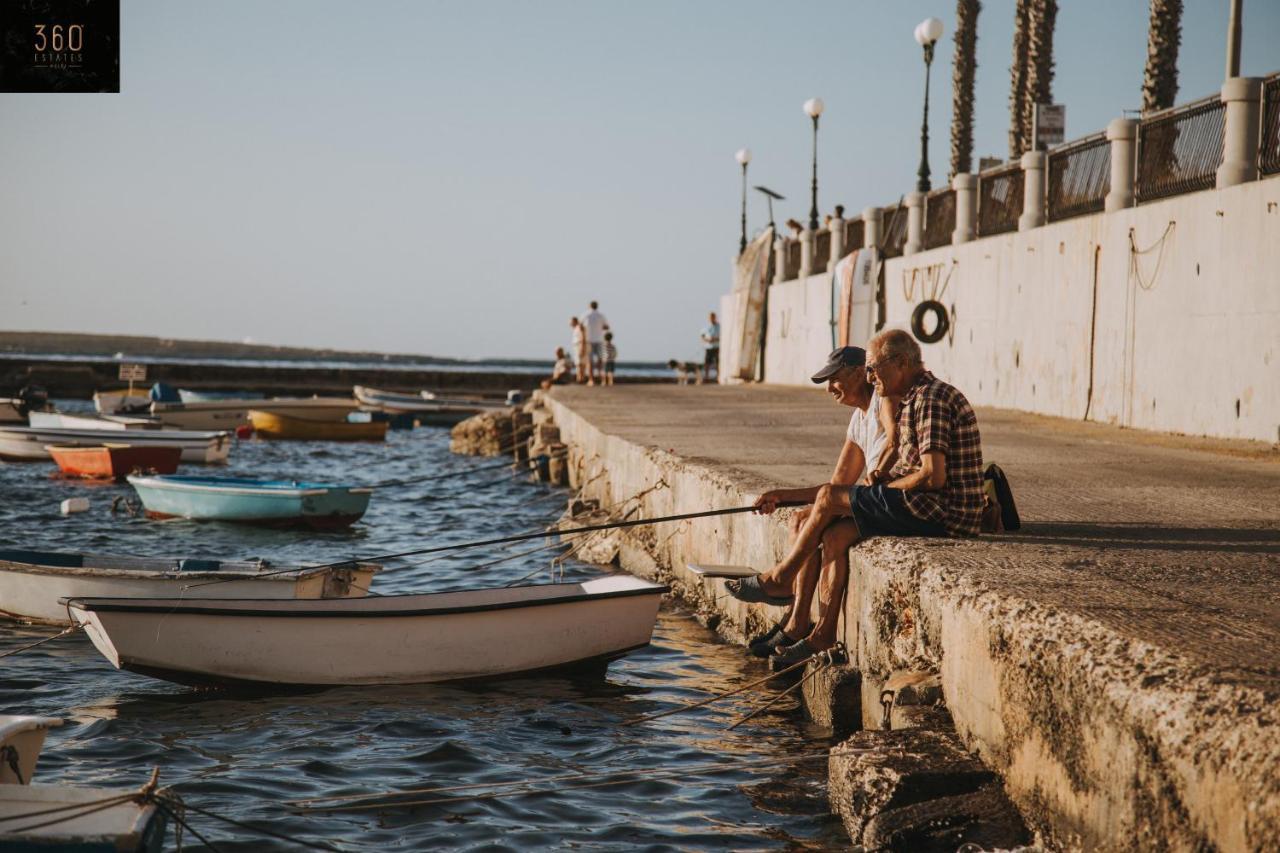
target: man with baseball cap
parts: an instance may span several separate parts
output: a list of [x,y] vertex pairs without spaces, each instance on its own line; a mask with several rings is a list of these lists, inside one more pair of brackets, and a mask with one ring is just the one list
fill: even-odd
[[[770,490],[756,501],[757,513],[770,514],[783,502],[814,504],[823,493],[834,491],[846,493],[856,483],[873,483],[891,463],[895,443],[887,439],[894,422],[894,408],[877,396],[865,370],[866,354],[862,347],[846,346],[833,351],[824,366],[810,378],[816,384],[826,383],[828,392],[837,403],[853,408],[844,444],[829,483],[806,488]],[[811,614],[812,599],[821,577],[824,584],[819,605],[825,609],[834,600],[836,607],[844,588],[836,589],[822,568],[825,561],[815,546],[792,569],[776,574],[776,585],[761,586],[761,578],[750,578],[743,582],[730,582],[730,593],[745,600],[792,605],[788,616],[770,631],[751,642],[751,654],[762,657],[778,654],[780,649],[796,646],[808,638],[813,629]],[[801,535],[812,516],[812,507],[798,510],[791,520],[793,540]],[[841,546],[833,536],[830,547],[848,548],[848,542]],[[829,519],[824,524],[833,528],[839,524]],[[824,537],[820,549],[826,551],[827,543]]]

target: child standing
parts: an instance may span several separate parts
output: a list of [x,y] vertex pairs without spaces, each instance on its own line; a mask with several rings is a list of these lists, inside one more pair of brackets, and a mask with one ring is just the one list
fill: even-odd
[[615,364],[617,357],[617,349],[613,342],[613,333],[610,331],[605,333],[604,338],[604,384],[612,386],[614,383],[614,376]]

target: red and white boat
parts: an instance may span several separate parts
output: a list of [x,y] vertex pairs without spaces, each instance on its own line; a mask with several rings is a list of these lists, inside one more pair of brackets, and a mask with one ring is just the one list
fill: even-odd
[[177,446],[138,446],[114,443],[104,443],[100,445],[47,445],[45,448],[65,475],[93,479],[122,479],[129,474],[138,472],[162,474],[171,474],[176,472],[182,453],[182,448]]

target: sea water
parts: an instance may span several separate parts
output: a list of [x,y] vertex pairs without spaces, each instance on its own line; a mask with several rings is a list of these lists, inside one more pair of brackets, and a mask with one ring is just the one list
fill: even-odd
[[[762,677],[767,670],[698,624],[679,604],[667,603],[659,614],[651,645],[611,664],[605,674],[528,676],[478,684],[338,688],[313,692],[252,695],[194,690],[114,669],[80,634],[0,660],[0,713],[60,716],[67,724],[51,731],[34,778],[44,784],[135,787],[146,782],[153,767],[189,804],[297,837],[350,849],[654,849],[702,850],[827,849],[848,844],[838,821],[827,814],[824,761],[788,763],[787,758],[824,749],[823,732],[807,730],[794,702],[786,700],[731,732],[726,727],[773,695],[766,685],[697,710],[627,727],[623,720],[703,699]],[[330,562],[540,529],[561,514],[568,492],[496,471],[378,491],[364,519],[347,531],[318,533],[177,520],[159,522],[111,512],[133,493],[127,484],[100,485],[56,479],[51,463],[0,464],[0,547],[171,557],[263,558],[276,562]],[[225,470],[183,465],[182,472],[364,483],[424,477],[493,463],[449,454],[447,430],[392,431],[386,444],[239,441]],[[540,545],[537,540],[504,550],[462,551],[428,563],[390,560],[373,585],[381,593],[438,591],[554,580],[549,550],[478,570],[472,567]],[[329,795],[501,782],[589,774],[595,779],[640,770],[624,784],[585,788],[550,781],[535,795],[484,797],[487,788],[461,792],[447,803],[352,813],[296,814],[286,800]],[[290,849],[286,844],[188,812],[192,825],[222,850]],[[58,629],[0,623],[0,652],[49,636]],[[567,561],[564,579],[583,580],[614,569]],[[58,505],[70,497],[88,497],[90,511],[62,517]],[[698,767],[737,764],[731,771],[697,776]],[[188,834],[183,841],[192,850],[202,846]]]

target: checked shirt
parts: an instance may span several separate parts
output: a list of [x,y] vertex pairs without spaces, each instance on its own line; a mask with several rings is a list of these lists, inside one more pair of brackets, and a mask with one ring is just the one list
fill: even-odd
[[979,533],[983,498],[981,441],[975,414],[964,395],[926,370],[903,398],[899,418],[899,460],[891,474],[896,478],[919,469],[923,452],[940,450],[946,457],[946,485],[940,491],[903,491],[903,497],[908,510],[918,518],[941,523],[950,536],[973,536]]

